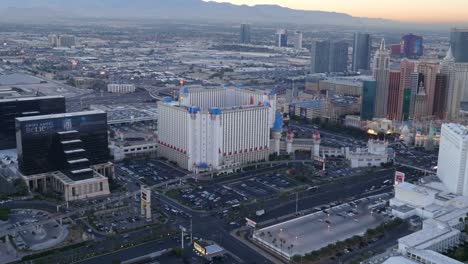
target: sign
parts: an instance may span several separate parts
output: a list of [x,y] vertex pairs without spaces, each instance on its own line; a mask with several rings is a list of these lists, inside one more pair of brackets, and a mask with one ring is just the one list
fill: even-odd
[[54,125],[53,121],[49,120],[45,121],[35,122],[25,124],[24,128],[26,129],[24,130],[26,134],[39,134],[46,133],[54,129]]
[[205,255],[206,255],[206,249],[202,246],[196,242],[194,242],[194,249],[198,251],[200,254]]
[[251,227],[254,228],[256,227],[257,223],[254,221],[248,218],[245,218],[246,222],[246,225]]
[[394,182],[396,186],[397,185],[404,182],[405,176],[406,175],[402,172],[396,171],[395,174],[395,178]]

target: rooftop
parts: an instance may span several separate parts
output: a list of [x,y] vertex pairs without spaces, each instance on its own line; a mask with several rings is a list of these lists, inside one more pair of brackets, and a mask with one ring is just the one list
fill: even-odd
[[0,75],[0,85],[8,85],[27,84],[38,84],[42,82],[44,82],[44,80],[33,76],[19,73],[12,73],[14,74]]
[[105,112],[97,110],[93,110],[91,111],[87,111],[68,113],[59,114],[41,115],[38,116],[24,117],[17,118],[15,119],[21,122],[31,121],[47,119],[63,118],[67,118],[79,116],[90,115],[95,115],[106,114]]

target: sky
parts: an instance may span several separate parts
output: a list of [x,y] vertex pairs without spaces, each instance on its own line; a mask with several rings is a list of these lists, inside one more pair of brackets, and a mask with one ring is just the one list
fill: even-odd
[[213,0],[217,2],[229,2],[235,4],[245,4],[249,5],[262,4],[274,4],[295,9],[310,10],[330,11],[350,14],[352,16],[390,19],[408,22],[416,22],[431,23],[435,22],[462,23],[468,23],[468,0]]

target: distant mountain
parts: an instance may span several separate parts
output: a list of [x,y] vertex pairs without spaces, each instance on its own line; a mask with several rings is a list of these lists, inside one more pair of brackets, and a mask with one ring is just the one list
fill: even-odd
[[286,23],[305,24],[348,25],[348,26],[371,25],[375,26],[398,23],[390,20],[354,17],[347,14],[331,12],[295,10],[274,5],[259,5],[255,6],[235,5],[227,3],[207,2],[200,0],[0,0],[0,19],[40,18],[75,17],[126,18],[176,19],[233,22],[262,22],[282,24]]

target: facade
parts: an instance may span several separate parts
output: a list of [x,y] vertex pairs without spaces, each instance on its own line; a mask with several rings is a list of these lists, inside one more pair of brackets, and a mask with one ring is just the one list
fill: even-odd
[[128,145],[124,144],[114,144],[110,145],[110,152],[114,159],[114,161],[120,161],[126,158],[127,157],[137,156],[143,154],[143,155],[155,153],[157,152],[157,143],[149,142],[144,142],[146,143],[136,144],[132,144]]
[[443,124],[441,131],[441,138],[439,150],[439,154],[437,175],[449,191],[461,195],[468,195],[468,128],[462,125],[450,123],[451,124]]
[[410,119],[414,119],[415,107],[416,96],[418,93],[419,87],[424,78],[424,77],[421,73],[415,72],[414,72],[410,74],[410,86],[411,94],[409,110],[409,115]]
[[250,44],[251,40],[251,26],[248,24],[241,24],[240,29],[240,43],[243,44]]
[[21,175],[22,177],[31,191],[46,193],[51,193],[51,192],[59,194],[64,201],[73,201],[83,199],[87,199],[95,197],[109,195],[110,193],[108,181],[108,178],[97,172],[93,171],[92,177],[77,181],[72,179],[66,174],[60,171],[56,171],[28,176]]
[[66,47],[70,48],[76,45],[76,41],[75,36],[71,35],[59,35],[58,37],[57,46],[60,47]]
[[136,89],[135,85],[133,84],[108,84],[107,87],[107,91],[110,93],[119,93],[123,94],[130,93],[134,93]]
[[374,112],[374,117],[381,118],[385,118],[387,115],[388,89],[389,85],[389,70],[390,56],[388,51],[385,46],[385,41],[383,38],[379,49],[376,53],[374,59],[373,75],[376,81],[376,96]]
[[402,108],[402,114],[401,116],[403,121],[407,121],[409,119],[410,115],[411,94],[411,89],[404,89],[404,91],[402,103],[403,104],[401,110]]
[[446,118],[449,120],[455,120],[458,116],[460,105],[460,96],[459,92],[455,90],[455,59],[453,56],[451,48],[449,49],[446,56],[441,63],[441,68],[440,73],[447,76],[447,102],[446,100],[447,113]]
[[267,160],[270,152],[270,130],[274,125],[276,114],[276,94],[272,91],[267,93],[245,90],[237,88],[196,89],[181,88],[179,101],[175,102],[168,98],[158,103],[159,114],[158,127],[158,154],[168,159],[176,162],[182,167],[191,171],[221,169],[234,163],[244,163]]
[[329,95],[333,95],[354,96],[358,97],[362,95],[362,91],[363,81],[368,80],[372,80],[372,78],[364,78],[362,75],[357,77],[332,77],[320,80],[319,81],[318,90],[322,91],[326,91]]
[[0,100],[0,149],[6,149],[15,148],[16,146],[15,118],[20,117],[65,113],[66,109],[65,102],[65,98],[62,96],[45,96],[41,97],[30,97],[11,99],[4,99]]
[[312,43],[311,52],[311,72],[314,73],[341,72],[346,72],[348,65],[348,51],[349,45],[344,41],[331,42],[329,41],[316,41]]
[[423,80],[422,80],[427,96],[426,115],[424,116],[432,116],[433,112],[435,93],[436,76],[439,71],[439,66],[437,63],[427,62],[423,62],[418,64],[417,68],[419,73],[423,74]]
[[362,87],[361,107],[361,111],[360,116],[362,121],[371,120],[374,118],[375,105],[376,97],[376,88],[377,86],[376,81],[364,81]]
[[279,47],[287,47],[288,45],[288,33],[286,29],[278,29],[276,35],[276,46]]
[[423,55],[423,38],[424,37],[411,34],[407,34],[402,37],[401,42],[401,56],[407,58],[417,58]]
[[300,31],[295,31],[294,36],[294,48],[297,49],[302,49],[303,35],[304,34]]
[[468,47],[468,29],[462,29],[454,28],[451,30],[450,43],[450,44],[454,58],[456,63],[468,63],[468,49],[465,47]]
[[400,82],[401,82],[401,75],[400,71],[390,71],[389,78],[389,90],[388,103],[387,118],[391,120],[400,120],[401,118],[401,111],[399,107],[403,106],[400,102],[400,98],[401,98],[400,94],[402,94]]
[[365,149],[358,148],[354,151],[346,150],[346,159],[351,163],[351,168],[355,168],[377,166],[381,166],[382,163],[387,163],[389,158],[388,151],[388,143],[375,140],[368,140],[368,147]]
[[400,73],[401,71],[400,79],[400,83],[398,103],[397,112],[397,120],[402,121],[400,120],[406,121],[409,117],[409,111],[411,92],[411,74],[414,72],[415,66],[414,62],[410,61],[407,59],[402,59],[400,63]]
[[422,82],[421,82],[416,95],[415,98],[414,114],[413,119],[416,120],[421,120],[422,118],[427,116],[427,112],[428,112],[427,108],[428,102],[428,96]]
[[330,52],[329,57],[330,55],[329,62],[329,72],[347,72],[348,66],[348,52],[349,46],[347,42],[343,41],[339,41],[335,42],[332,42],[329,50]]
[[[458,105],[462,102],[468,102],[468,63],[455,63],[455,67],[454,86],[454,94],[459,95],[458,100]],[[458,108],[459,110],[459,105]]]
[[49,43],[53,46],[51,47],[57,47],[58,45],[58,36],[54,34],[50,34],[49,36],[48,34],[48,39]]
[[434,101],[433,114],[436,118],[441,119],[445,119],[447,115],[447,106],[448,88],[449,80],[447,75],[443,74],[437,74],[436,76],[435,91]]
[[370,65],[372,42],[370,35],[365,33],[355,33],[353,43],[353,56],[352,71],[356,72],[362,70],[370,70]]
[[96,164],[107,163],[109,160],[108,137],[107,132],[107,116],[105,112],[101,111],[89,111],[85,112],[81,112],[62,114],[56,114],[28,117],[16,118],[16,132],[18,159],[19,170],[24,175],[31,175],[56,171],[64,171],[74,180],[88,178],[92,177],[92,171],[89,167]]
[[312,43],[311,50],[311,73],[325,73],[329,72],[330,58],[330,42],[328,41],[316,41]]

